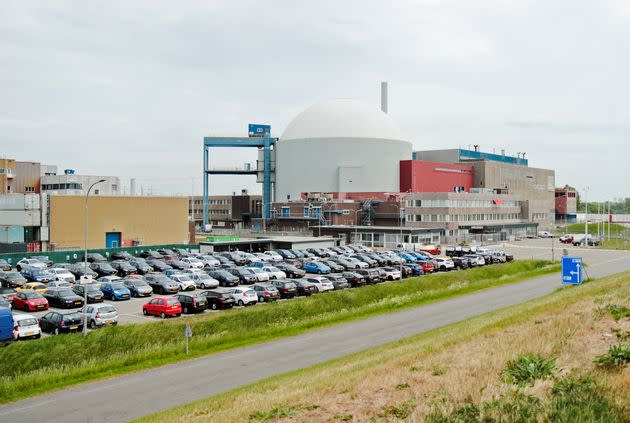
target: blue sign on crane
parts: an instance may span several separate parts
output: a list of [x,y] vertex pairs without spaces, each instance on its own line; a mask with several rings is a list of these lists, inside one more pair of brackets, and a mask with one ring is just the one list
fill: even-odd
[[562,283],[565,284],[577,285],[581,285],[583,281],[583,276],[582,257],[562,257]]
[[249,137],[269,137],[270,135],[270,125],[253,124],[249,124],[248,133]]

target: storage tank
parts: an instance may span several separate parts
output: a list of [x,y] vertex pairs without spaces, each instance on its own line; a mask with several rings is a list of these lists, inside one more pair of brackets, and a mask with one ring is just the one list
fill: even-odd
[[287,199],[299,199],[301,192],[399,192],[399,160],[410,160],[412,156],[412,145],[402,133],[392,118],[377,107],[354,100],[340,99],[322,102],[309,107],[290,122],[276,146],[276,172],[275,195],[276,201],[283,201]]

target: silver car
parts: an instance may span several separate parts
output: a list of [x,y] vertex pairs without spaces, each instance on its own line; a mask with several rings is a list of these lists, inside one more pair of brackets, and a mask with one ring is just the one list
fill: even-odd
[[196,288],[206,289],[210,289],[218,287],[220,285],[219,281],[213,278],[205,273],[193,273],[189,275],[195,284]]
[[118,322],[118,313],[115,307],[110,304],[104,303],[98,304],[90,304],[82,308],[80,313],[82,318],[86,320],[89,328],[94,329],[109,324],[116,325]]

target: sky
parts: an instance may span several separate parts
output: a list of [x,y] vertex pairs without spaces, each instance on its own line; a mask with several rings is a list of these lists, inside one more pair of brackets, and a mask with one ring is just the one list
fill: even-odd
[[[417,150],[464,147],[478,143],[483,151],[525,152],[531,166],[556,169],[556,185],[570,184],[581,190],[588,186],[590,200],[603,200],[628,196],[630,141],[630,1],[581,0],[459,1],[445,0],[393,1],[188,1],[3,1],[0,29],[0,156],[76,169],[78,173],[133,177],[146,194],[201,194],[203,135],[246,136],[248,123],[268,123],[278,137],[293,117],[313,103],[334,98],[353,98],[380,106],[380,81],[389,81],[389,112]],[[261,192],[253,177],[212,177],[210,193],[227,194],[243,189]],[[256,160],[254,150],[212,150],[212,164],[237,167]]]

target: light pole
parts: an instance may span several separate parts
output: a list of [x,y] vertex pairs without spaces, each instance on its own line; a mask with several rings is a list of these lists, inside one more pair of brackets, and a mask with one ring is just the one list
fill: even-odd
[[[87,191],[85,196],[84,203],[84,271],[83,278],[84,301],[84,310],[87,305],[88,301],[88,293],[87,284],[90,279],[87,274],[87,265],[88,243],[88,198],[91,191],[94,186],[105,181],[103,178],[90,186]],[[83,335],[85,336],[87,333],[87,315],[84,311],[83,316]]]
[[354,242],[357,243],[358,243],[357,238],[358,240],[358,213],[362,211],[360,208],[355,210],[350,210],[351,213],[354,213],[354,226],[355,230],[354,237]]
[[585,196],[585,227],[583,245],[586,246],[588,245],[588,196],[587,198],[588,194],[589,187],[588,186],[584,188]]

